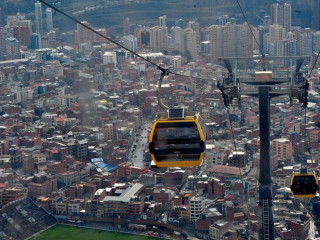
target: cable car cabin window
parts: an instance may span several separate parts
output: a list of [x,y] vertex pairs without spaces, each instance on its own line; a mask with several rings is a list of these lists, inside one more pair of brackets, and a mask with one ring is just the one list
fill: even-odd
[[295,176],[292,183],[291,189],[295,196],[296,195],[303,195],[316,194],[318,189],[318,186],[313,176]]
[[198,128],[195,122],[173,122],[171,123],[158,123],[155,128],[153,139],[154,147],[154,154],[157,161],[194,161],[200,159],[201,149],[201,140]]

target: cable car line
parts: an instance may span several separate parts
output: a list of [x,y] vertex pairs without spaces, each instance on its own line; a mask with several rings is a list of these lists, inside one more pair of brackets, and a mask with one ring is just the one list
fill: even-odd
[[261,47],[255,36],[251,27],[243,10],[239,2],[239,0],[236,0],[237,3],[239,7],[246,22],[252,35],[253,36],[256,43],[259,48],[259,50],[262,56],[265,57],[265,53],[263,52]]
[[[235,140],[233,127],[231,122],[231,118],[230,114],[229,107],[227,107],[227,111],[229,119],[230,127],[231,127],[231,131],[233,142],[234,147],[237,155],[237,153],[238,153]],[[242,182],[243,185],[243,179],[241,171],[240,165],[239,163],[239,168],[240,178]]]
[[311,78],[310,77],[313,71],[319,57],[320,51],[318,51],[318,53],[314,63],[311,69],[310,73],[309,73],[307,78]]
[[166,69],[153,62],[137,53],[120,44],[108,37],[98,32],[94,29],[91,27],[86,25],[77,19],[71,16],[63,11],[59,9],[53,5],[48,3],[43,0],[38,0],[45,5],[60,13],[66,17],[70,19],[80,25],[84,27],[98,35],[105,39],[122,48],[129,52],[137,57],[138,57],[149,63],[158,68],[161,72],[165,72],[167,76],[169,74],[170,74],[187,77],[191,78],[200,79],[210,80],[212,79],[208,79],[190,76],[177,73],[168,69]]

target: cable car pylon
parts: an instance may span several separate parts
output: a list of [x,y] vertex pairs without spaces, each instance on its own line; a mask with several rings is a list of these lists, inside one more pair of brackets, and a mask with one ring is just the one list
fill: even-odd
[[[262,56],[250,58],[220,58],[225,63],[229,73],[229,76],[222,84],[218,83],[218,87],[221,91],[224,102],[227,108],[236,101],[240,106],[241,102],[241,95],[245,95],[253,97],[258,97],[259,101],[259,116],[260,140],[259,197],[259,240],[275,240],[274,228],[273,209],[272,210],[273,203],[272,184],[270,162],[270,98],[286,95],[290,95],[290,104],[292,104],[293,98],[298,98],[300,103],[303,103],[303,98],[304,90],[303,85],[307,81],[301,74],[300,70],[303,60],[309,58],[304,56],[294,57],[275,57]],[[235,61],[237,67],[239,61],[251,61],[253,65],[255,61],[260,61],[260,66],[261,70],[257,72],[256,68],[247,72],[241,76],[242,72],[237,69],[233,72],[230,61]],[[289,61],[291,65],[289,71],[285,74],[278,73],[276,67],[270,70],[265,69],[270,66],[265,62],[271,60],[277,62],[282,61],[283,63]],[[295,72],[292,71],[292,60],[297,59]],[[286,88],[280,87],[281,84],[288,84]],[[244,83],[245,87],[241,88]]]

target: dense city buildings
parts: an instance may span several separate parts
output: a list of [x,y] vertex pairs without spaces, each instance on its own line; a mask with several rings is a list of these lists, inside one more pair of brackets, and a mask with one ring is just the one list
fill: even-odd
[[[0,9],[0,238],[24,239],[53,225],[58,221],[88,227],[116,227],[119,231],[138,230],[143,234],[176,239],[258,239],[259,227],[259,174],[261,151],[259,125],[259,102],[249,94],[242,96],[241,101],[226,108],[225,97],[217,87],[231,78],[237,83],[246,67],[253,66],[246,76],[249,80],[255,76],[254,71],[259,68],[282,69],[277,77],[289,72],[288,79],[296,81],[296,59],[245,62],[230,61],[232,73],[221,62],[221,58],[252,58],[260,55],[280,57],[301,56],[306,57],[300,71],[309,77],[308,106],[302,109],[302,100],[287,95],[270,99],[270,165],[272,178],[274,229],[277,240],[317,238],[320,217],[318,198],[301,200],[293,197],[290,187],[292,174],[305,165],[316,173],[320,172],[319,159],[320,154],[320,104],[320,61],[317,57],[320,46],[319,11],[314,10],[312,29],[294,25],[291,4],[284,1],[270,5],[266,13],[257,12],[261,22],[250,26],[237,15],[220,14],[214,21],[204,25],[200,18],[173,18],[168,14],[154,15],[153,21],[143,23],[131,15],[119,18],[118,26],[110,28],[86,18],[80,18],[82,24],[69,23],[72,29],[67,30],[59,23],[54,10],[37,1],[29,13],[9,14],[4,8]],[[205,152],[202,164],[196,167],[157,168],[152,163],[149,148],[149,138],[152,122],[161,109],[158,104],[157,93],[161,68],[177,72],[165,77],[161,89],[161,98],[165,104],[199,112],[204,122],[207,135]],[[142,56],[153,63],[145,61],[90,30],[85,25]],[[99,10],[97,5],[72,12],[74,18],[84,13]],[[277,91],[288,91],[290,85],[279,85]],[[240,90],[250,92],[254,87],[246,85]],[[313,1],[315,10],[319,7],[317,1]],[[136,4],[131,0],[123,4]],[[314,71],[310,72],[313,63]]]

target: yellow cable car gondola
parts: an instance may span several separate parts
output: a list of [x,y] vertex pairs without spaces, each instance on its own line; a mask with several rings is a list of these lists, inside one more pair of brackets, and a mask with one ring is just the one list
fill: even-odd
[[[168,109],[168,116],[164,116],[164,114],[160,114],[155,120],[152,127],[149,138],[149,148],[152,159],[158,167],[191,167],[200,165],[204,156],[206,132],[205,127],[202,121],[199,113],[192,114],[188,113],[184,116],[183,109]],[[179,111],[180,116],[176,116]]]
[[292,177],[291,178],[291,182],[290,187],[294,197],[297,198],[312,198],[317,196],[319,186],[317,178],[315,174],[316,173],[308,172],[310,173],[304,172],[306,173],[300,172],[302,173],[293,173]]

